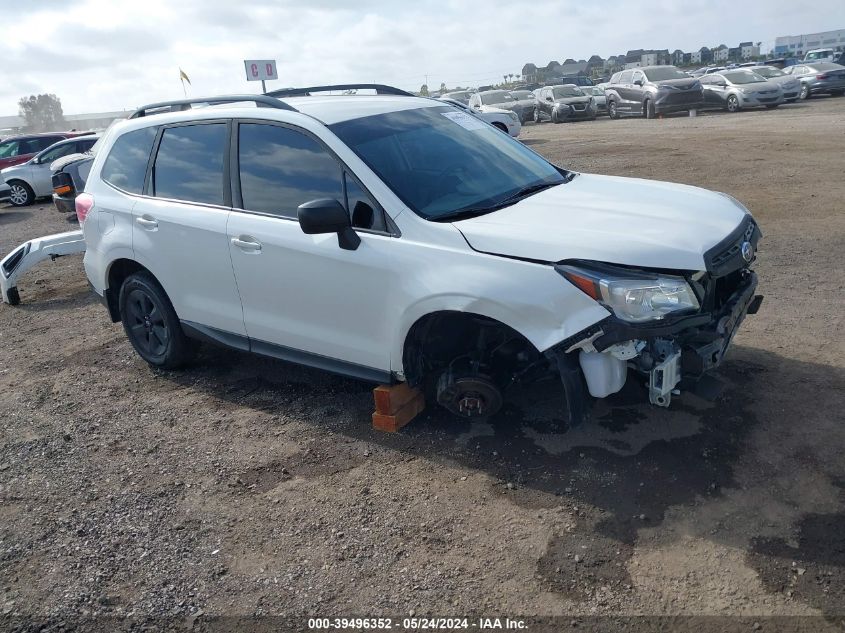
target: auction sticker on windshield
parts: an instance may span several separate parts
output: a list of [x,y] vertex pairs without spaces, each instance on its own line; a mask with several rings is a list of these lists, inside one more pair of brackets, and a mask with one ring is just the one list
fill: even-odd
[[442,115],[468,130],[473,130],[484,129],[486,124],[483,122],[463,112],[443,112]]

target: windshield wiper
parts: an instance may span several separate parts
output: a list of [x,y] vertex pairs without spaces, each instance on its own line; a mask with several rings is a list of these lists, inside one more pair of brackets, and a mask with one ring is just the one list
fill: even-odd
[[430,219],[437,221],[456,221],[479,216],[510,206],[522,199],[545,189],[567,182],[569,180],[564,180],[560,182],[553,182],[537,183],[523,188],[492,205],[481,207],[469,207],[461,209],[435,217]]

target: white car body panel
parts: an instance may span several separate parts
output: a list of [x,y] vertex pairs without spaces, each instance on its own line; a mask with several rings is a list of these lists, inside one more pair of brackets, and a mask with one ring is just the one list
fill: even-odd
[[[704,268],[703,254],[738,226],[746,213],[730,198],[696,187],[648,180],[586,174],[581,174],[568,183],[550,188],[500,211],[455,223],[474,249],[485,252],[552,262],[568,259],[583,259],[646,267],[700,270]],[[619,204],[619,200],[627,200],[623,209]],[[666,232],[671,225],[671,240]],[[676,201],[684,202],[682,210]]]
[[[389,330],[389,309],[398,272],[394,267],[392,254],[398,239],[385,235],[360,232],[361,244],[356,250],[340,249],[336,234],[306,235],[296,220],[232,211],[228,224],[229,248],[242,304],[246,332],[251,339],[339,359],[358,365],[385,370],[390,370],[389,342],[383,334]],[[236,239],[260,243],[260,251],[243,250],[232,242]]]

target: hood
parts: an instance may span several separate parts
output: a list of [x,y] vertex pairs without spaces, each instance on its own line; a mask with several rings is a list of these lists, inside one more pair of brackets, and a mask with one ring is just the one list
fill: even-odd
[[704,253],[736,230],[748,211],[729,196],[691,186],[639,179],[582,174],[570,181],[528,197],[514,205],[488,214],[454,223],[473,249],[486,253],[551,262],[573,259],[591,260],[624,265],[687,270],[705,270]]
[[0,169],[0,181],[3,181],[7,178],[19,172],[28,171],[26,168],[30,166],[29,165],[30,160]]
[[781,91],[781,84],[777,82],[771,80],[767,80],[763,83],[745,84],[737,84],[737,87],[742,88],[752,88],[754,92],[758,92]]
[[774,77],[766,79],[769,82],[776,83],[782,87],[786,85],[790,85],[794,84],[795,88],[799,85],[799,81],[796,77],[789,75],[782,76]]
[[590,100],[590,96],[586,96],[563,97],[555,99],[554,103],[559,104],[564,104],[569,105],[579,103],[588,103]]

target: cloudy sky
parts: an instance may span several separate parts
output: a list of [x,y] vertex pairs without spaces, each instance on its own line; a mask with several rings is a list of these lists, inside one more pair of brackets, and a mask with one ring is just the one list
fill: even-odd
[[552,60],[588,58],[593,53],[606,57],[635,48],[693,49],[750,40],[772,46],[775,36],[845,28],[845,1],[815,0],[810,4],[781,0],[709,0],[705,2],[608,0],[593,2],[566,0],[310,0],[294,2],[283,0],[0,0],[0,15],[7,27],[0,42],[0,115],[17,114],[17,100],[25,95],[49,92],[60,96],[66,114],[128,109],[152,101],[182,97],[179,67],[190,76],[189,96],[258,91],[260,84],[245,82],[244,58],[276,58],[280,78],[267,88],[338,82],[381,82],[416,90],[428,79],[429,86],[478,85],[495,81],[506,73],[519,73],[525,61],[543,65]]

